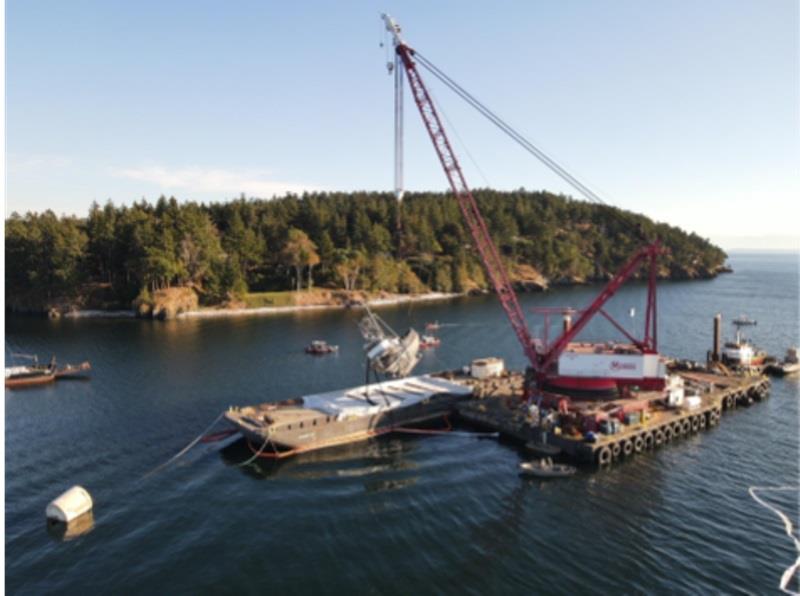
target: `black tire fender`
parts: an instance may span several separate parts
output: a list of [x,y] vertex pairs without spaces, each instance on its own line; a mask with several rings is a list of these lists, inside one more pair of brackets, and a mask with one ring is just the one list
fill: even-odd
[[633,442],[629,439],[625,439],[627,440],[623,441],[622,448],[623,453],[626,457],[631,455],[634,449],[634,447]]

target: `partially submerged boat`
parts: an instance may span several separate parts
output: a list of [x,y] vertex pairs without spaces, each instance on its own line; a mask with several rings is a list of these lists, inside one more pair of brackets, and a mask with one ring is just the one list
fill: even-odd
[[524,476],[532,476],[542,478],[556,478],[572,476],[576,473],[577,469],[573,466],[565,464],[553,464],[550,458],[519,463],[519,473]]
[[359,323],[359,330],[365,341],[364,350],[368,365],[368,373],[381,374],[395,378],[404,377],[410,374],[421,358],[420,352],[421,342],[418,332],[412,328],[408,329],[402,336],[397,333],[381,318],[366,307],[366,313]]
[[430,375],[421,375],[341,390],[305,396],[280,402],[230,408],[225,414],[225,419],[243,434],[253,451],[278,458],[304,452],[363,440],[411,425],[424,423],[446,416],[457,401],[467,398],[473,392],[470,387]]

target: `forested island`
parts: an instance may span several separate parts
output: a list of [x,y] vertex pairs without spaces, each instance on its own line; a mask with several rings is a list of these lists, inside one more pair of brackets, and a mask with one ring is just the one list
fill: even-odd
[[[10,215],[5,228],[7,308],[20,311],[59,312],[76,309],[138,309],[142,315],[152,314],[159,296],[181,296],[177,310],[198,306],[231,308],[278,303],[277,292],[309,292],[313,287],[332,291],[413,294],[432,291],[464,293],[488,290],[488,284],[455,200],[450,194],[427,192],[408,193],[400,204],[391,193],[356,192],[289,195],[271,200],[245,199],[206,204],[161,198],[153,204],[143,200],[130,206],[92,204],[88,217],[58,216],[51,212]],[[660,277],[674,279],[707,278],[724,270],[725,252],[699,236],[633,213],[545,192],[519,191],[503,192],[485,189],[474,193],[515,284],[522,290],[541,290],[553,285],[607,280],[646,238],[659,239],[670,252],[661,259]]]

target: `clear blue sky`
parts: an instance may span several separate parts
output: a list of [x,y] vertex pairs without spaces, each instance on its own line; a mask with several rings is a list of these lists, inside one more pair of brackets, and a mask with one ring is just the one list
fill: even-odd
[[[392,189],[392,80],[386,72],[380,11],[396,16],[409,43],[592,186],[611,203],[695,231],[727,247],[788,247],[798,235],[800,139],[798,72],[798,4],[794,0],[554,1],[481,3],[402,1],[325,2],[85,1],[6,0],[7,212],[50,209],[60,213],[85,214],[92,200],[125,203],[166,194],[184,200],[221,201],[241,194],[266,197],[289,190]],[[454,142],[471,185],[573,192],[570,188],[428,77],[435,97],[457,132]],[[445,189],[446,182],[409,97],[406,108],[406,184],[409,189]]]

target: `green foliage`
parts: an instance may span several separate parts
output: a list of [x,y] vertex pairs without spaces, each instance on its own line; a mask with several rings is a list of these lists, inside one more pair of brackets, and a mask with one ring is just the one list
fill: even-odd
[[[240,199],[207,205],[161,198],[154,204],[143,202],[121,207],[93,204],[87,218],[57,217],[51,212],[10,216],[6,221],[6,289],[11,298],[46,300],[78,294],[85,283],[106,284],[122,304],[127,304],[144,289],[154,290],[172,286],[193,286],[205,304],[216,304],[234,297],[312,286],[393,292],[468,291],[487,288],[487,280],[455,199],[448,193],[408,193],[400,206],[390,193],[355,192],[290,195],[268,201]],[[501,192],[484,189],[474,192],[491,234],[507,264],[529,265],[551,280],[606,280],[642,243],[642,236],[659,239],[671,252],[661,260],[664,273],[681,277],[707,274],[724,263],[726,253],[695,234],[635,214],[543,192]]]
[[243,296],[243,300],[248,308],[253,308],[283,306],[290,306],[294,305],[294,292],[290,291],[282,291],[278,292],[268,292],[248,293]]

